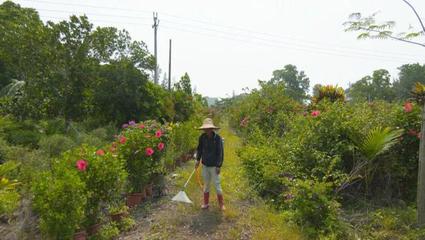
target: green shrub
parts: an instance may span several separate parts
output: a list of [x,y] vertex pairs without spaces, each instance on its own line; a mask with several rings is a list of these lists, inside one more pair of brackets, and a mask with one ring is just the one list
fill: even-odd
[[19,164],[12,162],[7,162],[0,165],[0,216],[7,216],[12,214],[16,209],[19,205],[20,196],[16,188],[18,184],[17,180],[10,180],[9,176]]
[[86,203],[87,199],[86,188],[84,182],[80,179],[79,174],[75,169],[60,168],[56,168],[54,174],[47,172],[39,175],[32,188],[32,191],[34,195],[33,205],[40,217],[40,227],[43,233],[54,239],[70,239],[76,230],[81,227],[81,223],[84,217]]
[[42,138],[39,143],[39,148],[49,156],[54,157],[58,156],[62,153],[75,147],[76,145],[74,141],[70,138],[66,136],[59,134],[55,134],[53,135],[47,136]]
[[290,211],[292,211],[292,220],[298,224],[310,238],[316,238],[321,235],[324,236],[334,235],[340,237],[334,239],[342,239],[345,231],[339,217],[340,213],[340,204],[334,198],[332,191],[334,187],[332,183],[328,183],[310,180],[297,180],[292,183],[289,191],[285,195]]
[[28,120],[26,121],[17,121],[11,118],[7,117],[0,117],[0,136],[4,139],[9,143],[15,145],[20,145],[27,146],[32,148],[36,148],[42,132],[41,128],[33,121]]
[[97,234],[96,233],[95,239],[100,240],[109,240],[114,239],[119,236],[120,232],[120,231],[116,223],[111,222],[102,226]]

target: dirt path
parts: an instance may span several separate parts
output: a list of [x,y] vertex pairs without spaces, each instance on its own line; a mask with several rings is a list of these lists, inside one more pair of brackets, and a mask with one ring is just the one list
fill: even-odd
[[244,176],[241,163],[237,157],[236,151],[240,143],[240,139],[225,128],[219,132],[225,140],[225,158],[222,170],[222,184],[227,211],[221,212],[218,208],[214,192],[211,193],[210,210],[200,210],[202,192],[194,176],[186,191],[188,196],[195,203],[192,205],[172,202],[171,198],[178,192],[193,169],[194,165],[192,160],[167,178],[168,195],[154,202],[148,202],[134,211],[137,224],[134,230],[121,236],[120,239],[130,240],[137,239],[221,239],[300,239],[298,233],[286,226],[279,214],[271,210],[251,193],[249,193],[247,181]]

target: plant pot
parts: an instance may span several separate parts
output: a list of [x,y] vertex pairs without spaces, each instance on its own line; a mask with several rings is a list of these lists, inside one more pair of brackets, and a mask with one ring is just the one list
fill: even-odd
[[140,203],[141,203],[145,202],[146,198],[146,191],[144,190],[143,192],[139,193],[140,195],[140,199],[141,199]]
[[127,194],[126,201],[126,205],[130,208],[131,208],[139,204],[140,204],[141,200],[141,194],[139,193],[133,193],[131,194]]
[[89,236],[95,235],[95,234],[99,232],[101,225],[102,224],[98,223],[93,225],[89,227],[88,226],[87,232]]
[[74,235],[73,239],[76,240],[85,240],[87,239],[87,235],[86,231],[82,230],[84,231],[81,231],[74,233]]
[[151,183],[145,186],[145,194],[147,198],[151,198],[153,194],[153,183]]
[[122,212],[118,213],[110,214],[110,216],[111,220],[116,222],[120,222],[123,218],[128,216],[128,213],[126,212]]

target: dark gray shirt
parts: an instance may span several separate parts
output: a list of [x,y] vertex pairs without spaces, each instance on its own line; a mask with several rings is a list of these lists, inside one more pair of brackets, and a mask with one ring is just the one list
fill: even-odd
[[202,161],[203,165],[210,167],[221,167],[223,163],[224,152],[223,149],[223,141],[221,137],[217,133],[213,132],[213,134],[210,138],[206,133],[204,133],[199,137],[199,141],[197,149],[197,158],[198,162],[202,157]]

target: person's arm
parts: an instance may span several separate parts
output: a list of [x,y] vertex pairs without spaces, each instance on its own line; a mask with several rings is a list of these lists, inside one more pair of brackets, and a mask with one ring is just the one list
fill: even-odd
[[[217,168],[220,169],[223,163],[224,157],[224,152],[223,141],[221,137],[219,137],[219,141],[217,141],[218,160],[217,164]],[[219,173],[219,170],[218,171]]]
[[199,166],[201,157],[202,157],[202,134],[199,138],[198,143],[196,155],[196,161],[195,168],[197,168]]

